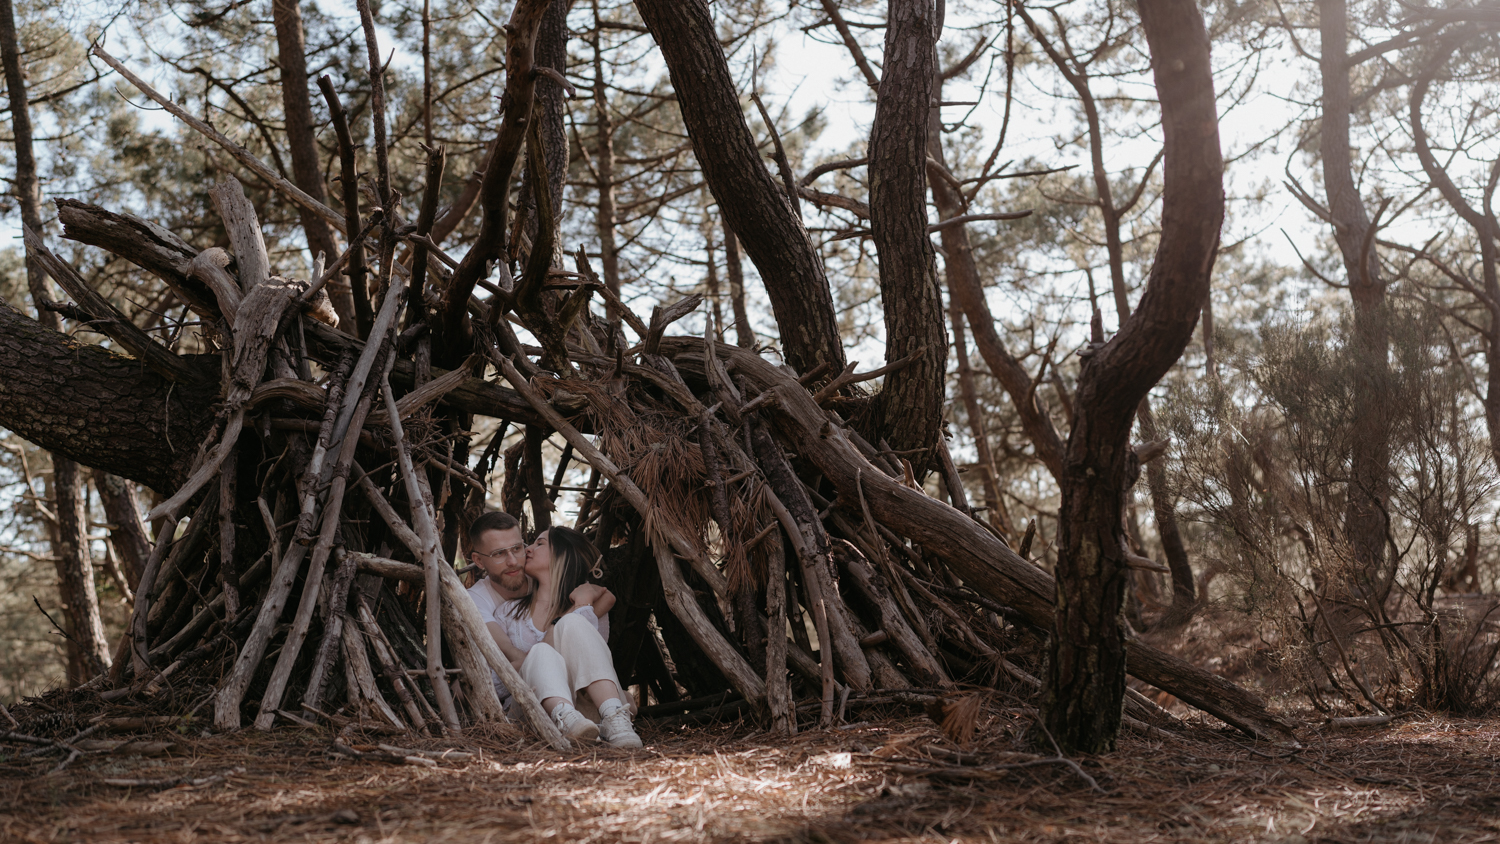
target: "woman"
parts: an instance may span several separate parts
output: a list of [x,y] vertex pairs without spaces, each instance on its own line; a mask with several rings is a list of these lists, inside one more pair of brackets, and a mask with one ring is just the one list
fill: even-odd
[[537,585],[529,594],[508,602],[497,615],[515,651],[510,654],[523,678],[534,688],[543,706],[567,737],[586,739],[600,738],[617,747],[642,747],[642,743],[632,726],[632,709],[620,686],[606,640],[608,633],[607,614],[616,598],[607,588],[586,582],[601,555],[581,533],[565,527],[554,527],[539,534],[527,550],[524,571]]

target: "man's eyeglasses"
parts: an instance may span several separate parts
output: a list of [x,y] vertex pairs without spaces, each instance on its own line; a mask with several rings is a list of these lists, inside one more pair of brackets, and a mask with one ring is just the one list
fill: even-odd
[[496,561],[501,561],[507,558],[519,559],[523,557],[525,552],[526,546],[519,542],[518,544],[489,553],[478,551],[473,551],[472,554],[478,557]]

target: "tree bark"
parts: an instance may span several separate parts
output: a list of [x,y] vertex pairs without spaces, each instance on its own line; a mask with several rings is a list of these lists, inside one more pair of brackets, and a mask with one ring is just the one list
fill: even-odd
[[666,61],[679,106],[705,180],[723,214],[763,279],[780,332],[785,359],[799,373],[809,372],[820,363],[827,363],[834,375],[843,369],[845,361],[825,268],[783,188],[766,168],[742,112],[739,96],[705,0],[638,0],[636,5]]
[[754,332],[749,319],[745,296],[744,280],[737,237],[726,221],[723,226],[726,272],[729,282],[731,303],[735,327],[736,345],[745,348],[753,348],[755,344]]
[[1347,55],[1347,10],[1344,0],[1318,0],[1321,44],[1322,110],[1320,150],[1328,209],[1348,281],[1353,309],[1355,370],[1350,477],[1345,514],[1345,537],[1351,553],[1353,570],[1345,577],[1329,573],[1349,597],[1362,595],[1375,604],[1383,604],[1394,581],[1394,566],[1387,557],[1390,443],[1388,340],[1385,285],[1374,249],[1370,220],[1354,179],[1350,135],[1351,96]]
[[1094,753],[1112,749],[1120,726],[1126,674],[1126,633],[1121,612],[1128,579],[1122,524],[1125,494],[1140,472],[1128,440],[1133,416],[1146,393],[1175,362],[1191,338],[1208,289],[1224,207],[1221,158],[1208,41],[1201,16],[1192,0],[1147,0],[1139,5],[1163,116],[1165,163],[1161,238],[1141,304],[1110,343],[1096,349],[1084,362],[1075,399],[1075,417],[1064,457],[1056,600],[1041,724],[1063,750]]
[[109,524],[110,540],[124,565],[127,583],[132,590],[136,588],[150,554],[151,546],[145,527],[141,520],[135,485],[123,478],[95,469],[93,475],[94,484]]
[[[608,87],[605,83],[600,31],[601,23],[598,0],[593,1],[595,28],[592,42],[593,52],[593,103],[595,119],[595,141],[594,164],[597,196],[595,212],[600,248],[601,272],[605,283],[618,299],[621,291],[619,263],[619,249],[616,238],[615,169],[613,141],[614,126],[609,104]],[[612,324],[622,319],[611,303],[607,308],[607,317]]]
[[[569,161],[569,146],[564,120],[565,90],[551,76],[539,76],[536,83],[534,117],[537,121],[545,157],[545,168],[553,212],[552,218],[553,236],[547,241],[554,244],[553,266],[559,265],[561,256],[557,246],[561,241],[557,235],[561,225],[563,196]],[[573,0],[551,0],[542,18],[535,49],[535,60],[537,68],[550,68],[565,76],[568,63],[567,45],[570,33],[566,24]],[[528,208],[528,232],[533,244],[542,242],[536,232],[535,197],[530,183],[536,171],[529,163],[524,172],[520,198]]]
[[[1170,609],[1164,621],[1173,625],[1185,624],[1192,616],[1197,599],[1195,578],[1177,519],[1167,480],[1163,458],[1159,458],[1146,465],[1147,482],[1153,511],[1167,566],[1170,570],[1173,593]],[[1153,442],[1160,438],[1149,399],[1142,399],[1137,415],[1142,441]]]
[[[281,73],[281,94],[294,184],[318,202],[326,203],[327,199],[314,132],[315,119],[312,111],[305,48],[305,38],[299,0],[273,0],[272,14],[278,47],[278,62]],[[320,216],[305,208],[298,209],[312,258],[322,251],[330,265],[339,254],[332,230]],[[350,291],[340,288],[332,291],[331,300],[342,324],[354,325],[354,302]]]
[[[58,586],[71,634],[68,642],[70,683],[76,685],[108,669],[111,657],[99,612],[87,536],[86,496],[87,488],[77,463],[60,454],[54,454],[51,487],[56,522],[51,525],[53,553],[58,576]],[[8,95],[16,160],[15,184],[23,225],[34,232],[42,231],[40,184],[33,149],[33,133],[13,7],[10,0],[0,0],[0,57]],[[34,256],[28,255],[25,263],[28,285],[41,326],[56,332],[62,328],[59,316],[44,306],[51,298],[47,277]]]
[[0,300],[0,424],[37,445],[93,467],[145,485],[168,494],[186,477],[196,448],[213,416],[209,409],[216,399],[217,385],[175,384],[144,368],[138,362],[93,345],[81,343],[36,324]]
[[106,640],[98,604],[87,530],[86,485],[79,464],[60,455],[53,455],[54,504],[56,517],[53,546],[60,595],[71,629],[70,651],[77,650],[77,660],[70,659],[69,681],[76,686],[108,670],[111,664],[110,645]]
[[1006,534],[1012,529],[1006,516],[982,410],[979,403],[975,374],[969,362],[963,312],[957,301],[950,298],[950,321],[957,364],[957,380],[972,438],[975,444],[977,460],[976,467],[979,471],[984,495],[987,520]]
[[[896,451],[934,448],[944,407],[947,341],[941,294],[937,285],[932,247],[927,233],[926,184],[927,136],[935,89],[936,57],[934,46],[941,23],[931,0],[892,0],[888,5],[884,68],[869,142],[870,218],[872,237],[877,252],[885,324],[887,364],[919,352],[914,362],[889,374],[869,410],[868,429],[878,434],[871,441],[887,440]],[[924,467],[928,460],[914,455],[913,466]]]

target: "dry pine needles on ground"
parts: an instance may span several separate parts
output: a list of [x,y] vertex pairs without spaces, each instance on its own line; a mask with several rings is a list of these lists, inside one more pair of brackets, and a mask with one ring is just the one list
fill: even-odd
[[[649,749],[631,754],[599,746],[558,755],[508,729],[468,731],[461,740],[351,736],[348,743],[368,756],[356,759],[332,749],[337,734],[325,729],[292,728],[217,736],[170,735],[175,749],[156,757],[98,755],[49,778],[39,763],[8,761],[0,770],[0,840],[10,841],[431,841],[917,841],[1207,841],[1328,842],[1490,841],[1500,839],[1500,789],[1493,762],[1500,727],[1493,722],[1416,719],[1392,727],[1311,735],[1302,751],[1267,751],[1220,731],[1196,728],[1169,737],[1130,735],[1113,754],[1077,760],[1077,769],[1034,754],[1016,739],[1029,718],[1009,704],[985,705],[974,741],[958,745],[928,720],[880,719],[778,738],[741,724],[671,729],[642,726]],[[380,745],[424,758],[428,764],[404,763]]]

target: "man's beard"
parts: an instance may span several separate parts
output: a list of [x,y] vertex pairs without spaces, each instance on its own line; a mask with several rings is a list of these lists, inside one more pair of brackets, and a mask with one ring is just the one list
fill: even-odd
[[500,587],[508,592],[526,592],[526,576],[524,572],[519,570],[512,573],[503,573],[497,578],[497,582]]

